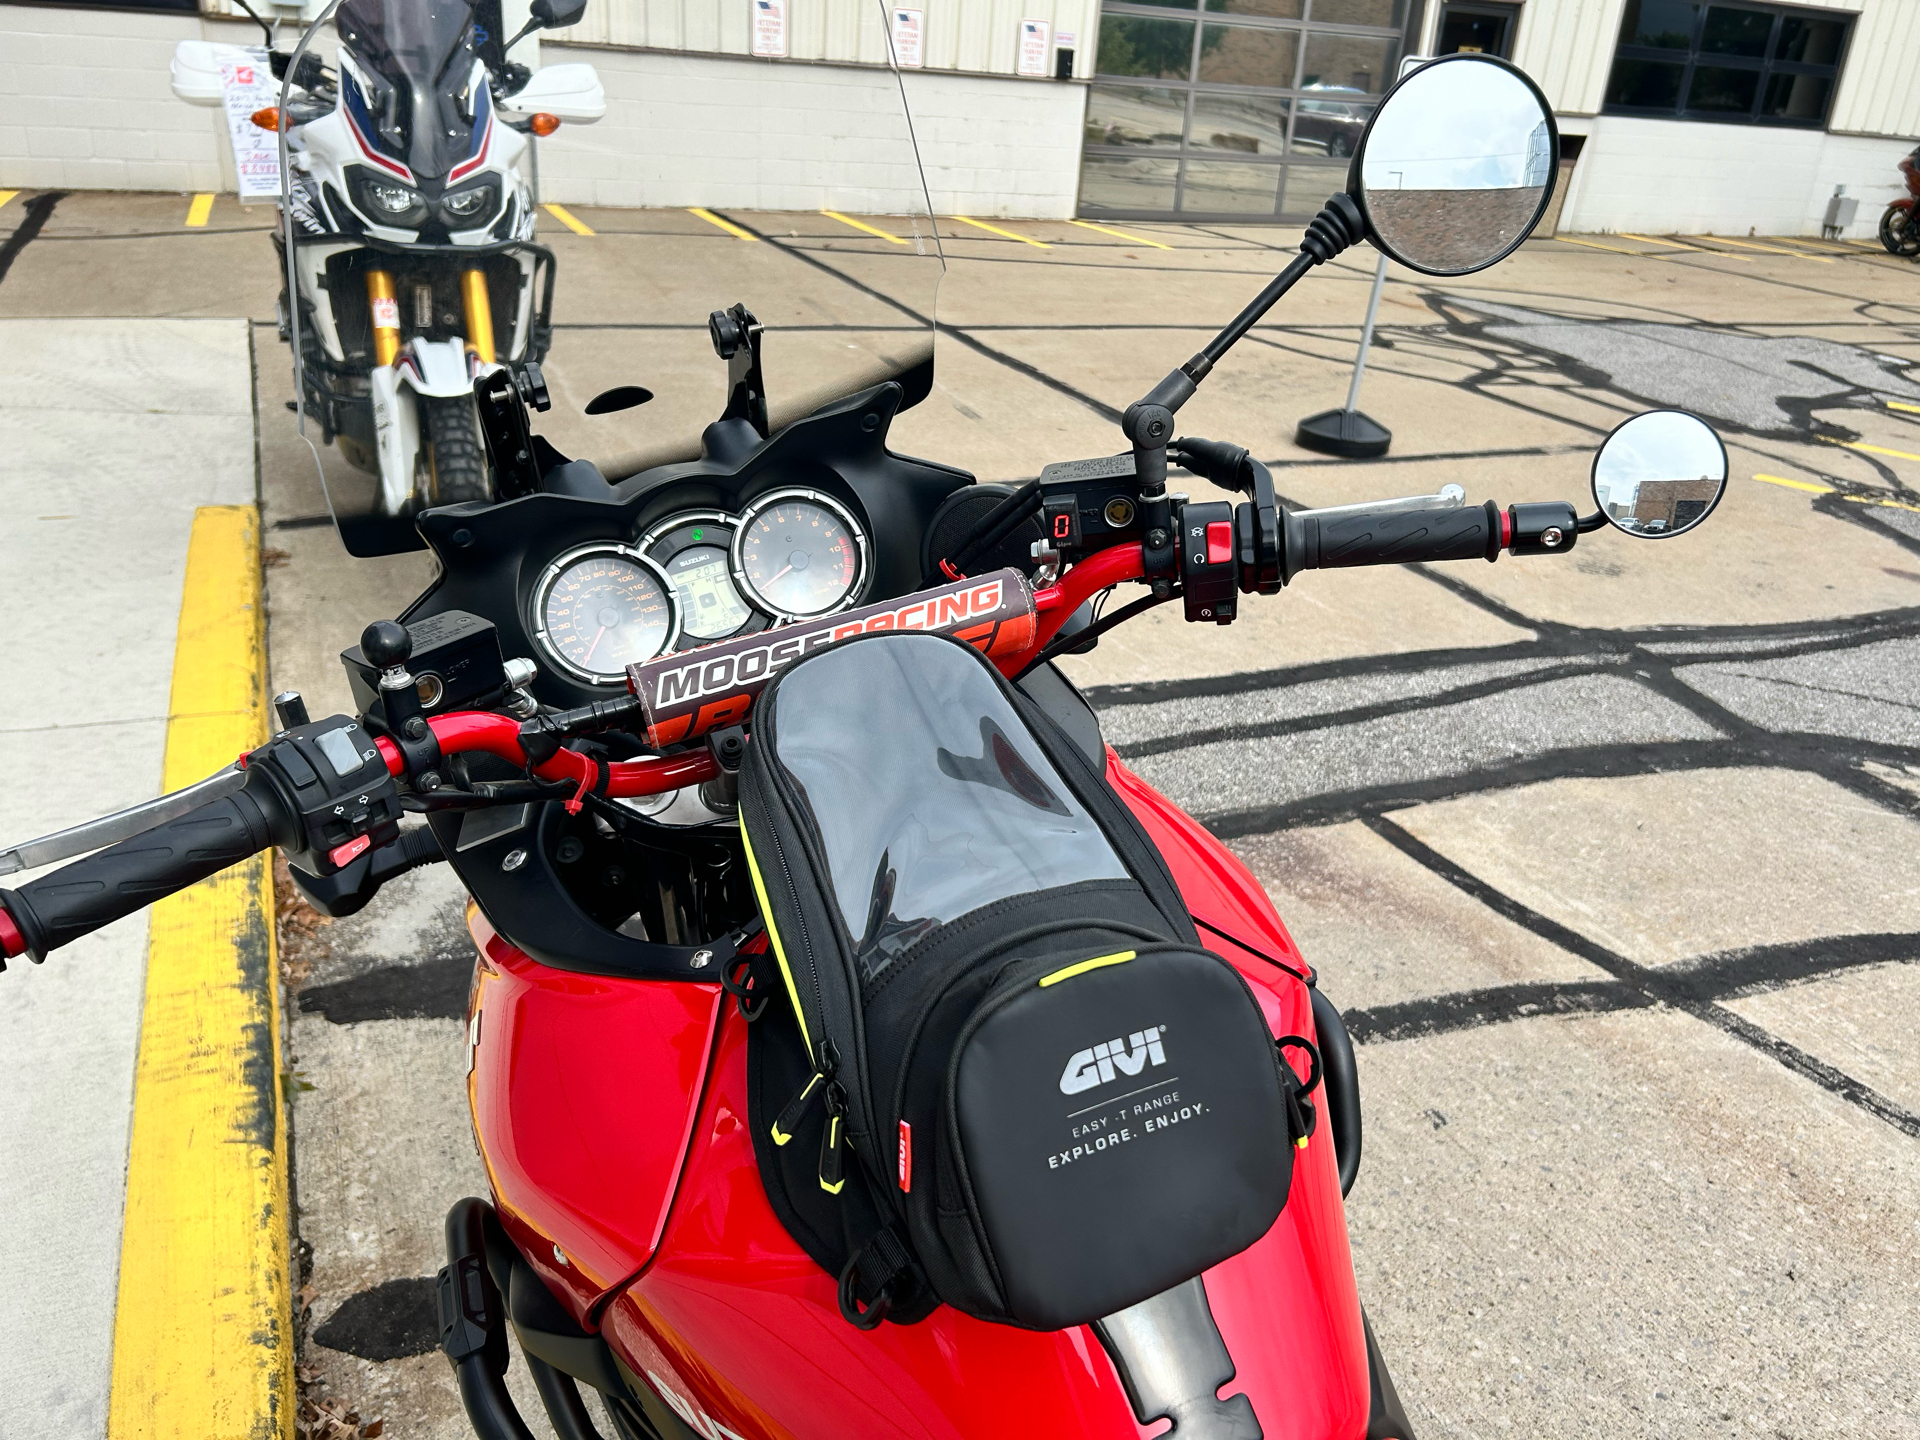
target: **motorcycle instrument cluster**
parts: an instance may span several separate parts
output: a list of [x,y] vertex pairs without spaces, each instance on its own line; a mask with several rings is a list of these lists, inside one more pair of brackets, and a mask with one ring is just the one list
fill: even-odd
[[630,547],[612,542],[573,549],[552,562],[541,576],[533,595],[533,632],[550,659],[570,675],[593,685],[624,685],[625,666],[652,658],[676,644],[681,623],[669,592],[672,584],[658,566]]
[[719,510],[676,511],[651,527],[633,545],[610,540],[570,548],[544,568],[530,598],[530,630],[549,664],[571,678],[596,686],[624,686],[627,665],[765,629],[770,625],[836,613],[864,599],[872,567],[865,531],[846,504],[819,491],[785,488],[760,497],[738,515]]
[[670,577],[681,618],[682,645],[708,643],[736,635],[759,618],[742,597],[731,574],[729,555],[735,531],[734,521],[717,511],[676,515],[647,533],[640,543],[640,550]]
[[734,578],[749,597],[772,614],[787,620],[810,618],[847,608],[861,596],[870,566],[867,535],[848,509],[830,496],[811,489],[785,489],[760,497],[744,513],[733,542],[732,567]]

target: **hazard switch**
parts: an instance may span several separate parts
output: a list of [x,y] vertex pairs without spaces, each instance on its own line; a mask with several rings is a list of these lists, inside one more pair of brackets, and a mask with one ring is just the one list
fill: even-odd
[[1205,525],[1208,565],[1229,564],[1233,557],[1232,524],[1225,521],[1215,521]]

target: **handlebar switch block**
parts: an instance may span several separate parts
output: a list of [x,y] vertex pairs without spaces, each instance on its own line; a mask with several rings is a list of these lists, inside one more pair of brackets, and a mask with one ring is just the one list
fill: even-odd
[[1187,503],[1180,511],[1179,568],[1182,582],[1185,617],[1188,621],[1210,621],[1220,624],[1230,624],[1237,615],[1238,576],[1233,507],[1225,502]]
[[1507,512],[1509,534],[1508,549],[1514,556],[1559,554],[1573,549],[1578,535],[1578,518],[1574,506],[1562,501],[1517,503],[1510,506]]
[[371,735],[353,720],[341,715],[292,729],[248,757],[249,772],[271,782],[298,830],[287,848],[290,860],[314,875],[330,875],[353,863],[364,851],[391,843],[398,835],[401,810],[397,788]]

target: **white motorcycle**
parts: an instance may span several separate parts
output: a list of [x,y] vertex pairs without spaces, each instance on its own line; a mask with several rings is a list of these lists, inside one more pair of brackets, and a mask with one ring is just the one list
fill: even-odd
[[[339,45],[334,69],[310,51],[265,54],[276,80],[293,70],[286,115],[271,106],[252,117],[262,130],[286,129],[285,222],[276,243],[299,300],[298,324],[290,323],[287,293],[281,295],[281,338],[299,341],[304,410],[351,465],[379,480],[366,508],[375,531],[433,505],[498,498],[476,418],[473,382],[501,365],[542,361],[550,344],[554,265],[552,253],[535,242],[531,141],[567,122],[590,123],[605,115],[605,94],[591,64],[562,64],[531,71],[505,56],[530,30],[575,24],[586,0],[534,0],[529,24],[503,44],[498,0],[341,0],[333,18]],[[172,64],[173,90],[192,104],[222,106],[236,55],[259,57],[258,51],[192,40],[178,45]],[[392,547],[347,538],[355,552]]]

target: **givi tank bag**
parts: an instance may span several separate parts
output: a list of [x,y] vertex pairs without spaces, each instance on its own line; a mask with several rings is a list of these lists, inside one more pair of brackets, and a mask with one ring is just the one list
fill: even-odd
[[1068,736],[964,643],[898,631],[860,637],[802,658],[761,695],[740,779],[741,822],[779,976],[792,1016],[764,1015],[749,1046],[754,1137],[770,1201],[804,1249],[841,1276],[841,1310],[858,1325],[920,1318],[941,1300],[978,1317],[1036,1329],[1060,1329],[1108,1315],[1181,1283],[1261,1238],[1285,1205],[1303,1113],[1298,1087],[1245,980],[1201,945],[1169,871],[1138,823]]

